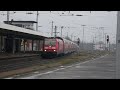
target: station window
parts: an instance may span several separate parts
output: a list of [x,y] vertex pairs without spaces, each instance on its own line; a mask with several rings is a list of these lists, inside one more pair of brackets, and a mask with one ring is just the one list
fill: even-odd
[[33,51],[39,51],[39,40],[34,40],[33,43]]
[[27,51],[32,51],[32,40],[26,40],[22,39],[21,42],[21,51],[24,51],[24,47],[26,52]]
[[40,40],[40,51],[44,50],[43,49],[43,45],[44,41],[42,40]]
[[32,42],[30,40],[26,40],[25,43],[25,51],[31,51],[32,49]]
[[21,39],[21,45],[20,48],[21,46],[21,51],[24,51],[24,39]]
[[32,51],[32,40],[26,40],[25,45],[26,48],[24,49],[27,51]]

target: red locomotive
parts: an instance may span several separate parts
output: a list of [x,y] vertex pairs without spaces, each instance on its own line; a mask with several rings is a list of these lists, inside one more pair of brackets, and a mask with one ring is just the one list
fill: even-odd
[[49,37],[51,38],[46,38],[44,42],[44,44],[43,51],[41,56],[44,57],[53,57],[61,55],[70,54],[68,53],[76,52],[79,48],[77,44],[73,42],[63,38],[59,37],[53,38],[55,37]]

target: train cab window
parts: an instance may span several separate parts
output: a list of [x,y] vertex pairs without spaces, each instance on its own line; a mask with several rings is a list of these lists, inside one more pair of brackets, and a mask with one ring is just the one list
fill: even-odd
[[51,46],[55,46],[56,44],[56,39],[45,39],[45,45]]

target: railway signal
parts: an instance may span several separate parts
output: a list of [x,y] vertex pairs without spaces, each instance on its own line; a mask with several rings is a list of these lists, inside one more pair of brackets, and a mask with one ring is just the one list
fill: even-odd
[[107,35],[107,43],[109,43],[109,35]]
[[78,38],[77,44],[80,45],[80,38]]
[[109,40],[109,36],[108,34],[106,39],[107,43],[107,49],[109,52],[110,46]]

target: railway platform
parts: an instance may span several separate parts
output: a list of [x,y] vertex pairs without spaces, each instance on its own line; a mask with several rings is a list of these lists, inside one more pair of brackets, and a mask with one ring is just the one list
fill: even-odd
[[21,58],[28,57],[39,56],[40,54],[35,53],[37,54],[29,53],[18,53],[14,54],[6,53],[1,53],[0,56],[0,60],[5,60],[17,58]]

